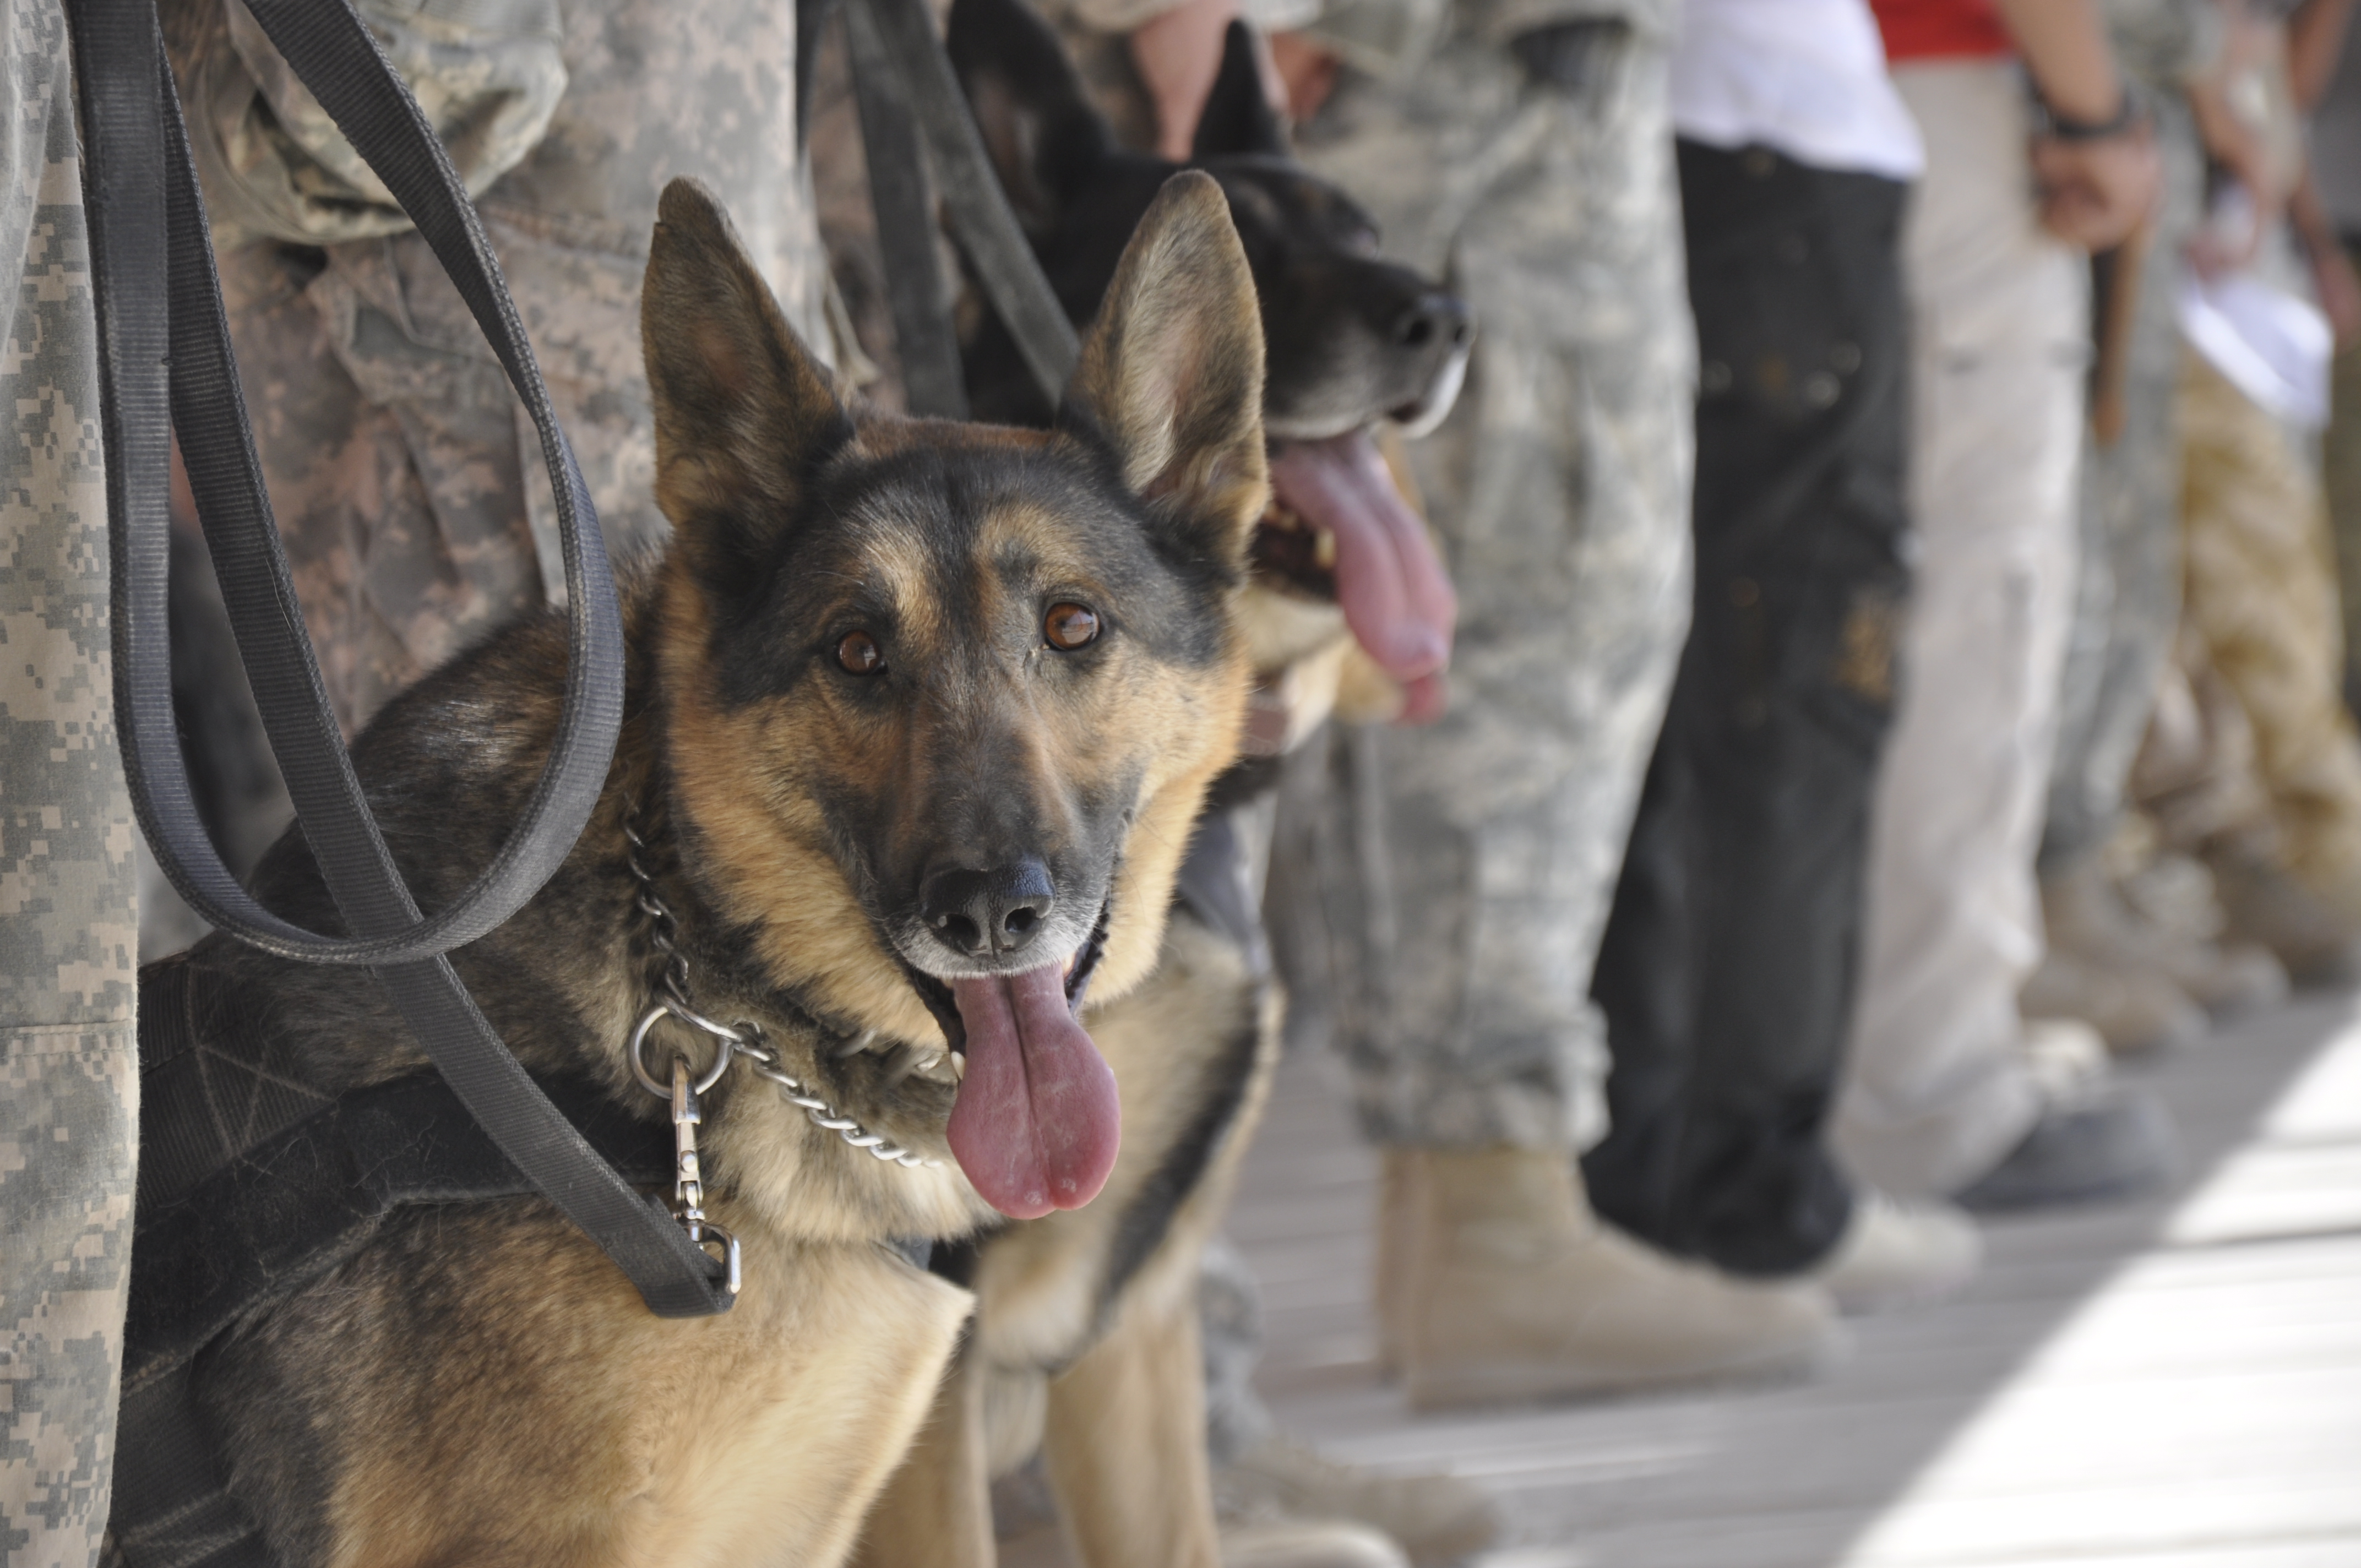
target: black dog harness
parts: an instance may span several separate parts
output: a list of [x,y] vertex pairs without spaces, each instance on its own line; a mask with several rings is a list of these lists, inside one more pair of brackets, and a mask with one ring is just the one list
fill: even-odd
[[[220,1335],[350,1259],[402,1208],[534,1196],[537,1189],[490,1139],[437,1073],[415,1074],[332,1098],[302,1086],[274,1032],[207,972],[176,958],[146,967],[139,977],[140,1157],[110,1530],[125,1561],[142,1568],[268,1568],[277,1562],[249,1516],[226,1491],[217,1442],[193,1400],[192,1361]],[[579,1079],[538,1079],[540,1088],[624,1181],[648,1188],[670,1179],[673,1141],[664,1124],[635,1115],[606,1090]]]

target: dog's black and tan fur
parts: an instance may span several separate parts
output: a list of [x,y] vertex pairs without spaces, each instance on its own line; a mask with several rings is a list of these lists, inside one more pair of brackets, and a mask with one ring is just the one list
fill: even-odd
[[[994,1219],[946,1152],[944,1124],[958,1086],[943,1047],[941,978],[975,971],[918,917],[928,875],[983,855],[1036,860],[1055,885],[1027,964],[1053,961],[1104,921],[1093,994],[1116,998],[1155,968],[1176,866],[1208,784],[1233,758],[1248,676],[1235,619],[1248,531],[1265,503],[1261,339],[1249,277],[1219,191],[1194,176],[1164,190],[1129,247],[1051,432],[875,419],[845,408],[784,321],[708,194],[686,181],[665,192],[643,295],[661,500],[677,532],[662,565],[625,586],[629,719],[604,799],[561,873],[512,922],[454,959],[487,1014],[531,1069],[589,1075],[652,1119],[664,1108],[632,1083],[623,1047],[654,975],[622,831],[632,817],[648,836],[705,1011],[759,1023],[790,1070],[867,1125],[941,1162],[904,1169],[848,1147],[741,1067],[707,1097],[708,1210],[743,1242],[745,1287],[733,1311],[711,1320],[657,1320],[592,1245],[537,1199],[409,1212],[321,1283],[282,1299],[204,1354],[195,1382],[242,1498],[288,1564],[827,1564],[841,1558],[934,1399],[972,1298],[902,1260],[890,1238],[959,1238]],[[553,729],[566,645],[562,622],[544,616],[505,631],[392,703],[356,746],[357,767],[422,905],[447,903],[491,854],[535,776]],[[291,1071],[332,1093],[423,1069],[423,1060],[372,986],[210,939],[187,959],[277,1037]],[[335,925],[299,833],[290,833],[257,873],[260,896],[295,919]],[[1116,1056],[1130,1138],[1159,1142],[1158,1063]],[[1044,640],[1044,613],[1061,602],[1090,607],[1101,634],[1071,652]],[[856,631],[882,652],[882,671],[855,674],[840,651]]]

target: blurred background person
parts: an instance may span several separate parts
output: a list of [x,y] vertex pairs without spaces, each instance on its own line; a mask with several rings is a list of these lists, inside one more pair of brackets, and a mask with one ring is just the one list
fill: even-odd
[[1910,495],[1916,538],[1913,597],[1902,640],[1900,699],[1873,808],[1866,946],[1850,1075],[1839,1118],[1839,1147],[1865,1179],[1902,1195],[1949,1195],[1974,1207],[2018,1206],[2136,1190],[2161,1179],[2170,1166],[2169,1126],[2154,1097],[2106,1083],[2099,1042],[2071,1025],[2027,1025],[2017,991],[2043,944],[2034,867],[2055,732],[2059,675],[2071,615],[2076,549],[2074,501],[2088,351],[2086,253],[2122,243],[2150,211],[2158,174],[2152,132],[2113,59],[2095,0],[1874,0],[1895,82],[1925,137],[1927,166],[1905,225],[1904,253],[1912,345]]
[[2059,723],[2039,860],[2046,951],[2020,994],[2028,1016],[2084,1020],[2118,1056],[2174,1047],[2203,1036],[2213,1021],[2273,1001],[2287,990],[2286,972],[2268,948],[2233,936],[2218,940],[2210,905],[2193,918],[2169,918],[2125,888],[2153,889],[2168,874],[2202,888],[2205,874],[2188,860],[2160,867],[2149,825],[2126,816],[2125,788],[2169,661],[2181,610],[2180,397],[2181,297],[2204,205],[2204,160],[2190,102],[2191,83],[2221,57],[2224,27],[2219,0],[2110,0],[2105,11],[2116,56],[2140,93],[2156,137],[2163,178],[2149,220],[2092,262],[2094,364],[2078,499],[2081,550],[2074,613],[2061,678]]
[[[2318,253],[2319,241],[2332,242],[2348,270],[2361,261],[2361,41],[2356,41],[2349,4],[2304,6],[2291,37],[2294,87],[2298,103],[2310,111],[2309,143],[2318,226],[2308,237],[2313,247],[2315,269],[2324,276],[2337,268]],[[2361,711],[2361,346],[2347,312],[2333,307],[2328,312],[2337,333],[2330,425],[2324,438],[2323,465],[2335,541],[2341,589],[2345,663],[2344,685],[2348,706]],[[2345,293],[2331,284],[2323,296]]]
[[1609,1134],[1582,1164],[1601,1215],[1655,1245],[1743,1277],[1810,1277],[1853,1307],[1928,1299],[1965,1281],[1980,1255],[1972,1223],[1941,1204],[1901,1204],[1854,1188],[1826,1144],[1855,992],[1870,797],[1895,695],[1894,639],[1905,610],[1905,345],[1898,242],[1908,183],[1923,165],[1917,129],[1887,78],[1882,40],[1864,0],[1688,0],[1670,71],[1691,297],[1699,337],[1694,619],[1621,872],[1593,984],[1612,1047]]
[[[2349,0],[2312,0],[2290,23],[2283,6],[2231,3],[2222,61],[2192,85],[2191,101],[2211,168],[2209,218],[2191,248],[2198,274],[2183,296],[2180,500],[2187,558],[2185,662],[2193,680],[2227,698],[2252,743],[2248,809],[2202,825],[2172,812],[2179,848],[2202,857],[2211,872],[2231,931],[2271,947],[2301,982],[2345,984],[2361,976],[2361,738],[2342,698],[2345,656],[2335,561],[2316,439],[2330,415],[2330,353],[2361,331],[2361,289],[2310,184],[2290,42],[2334,60]],[[2316,93],[2332,72],[2315,57],[2303,73]]]
[[1424,729],[1364,729],[1336,738],[1327,802],[1314,813],[1327,963],[1290,969],[1290,989],[1326,996],[1325,1020],[1352,1068],[1363,1124],[1384,1156],[1377,1288],[1381,1356],[1419,1408],[1556,1398],[1812,1365],[1832,1341],[1831,1310],[1817,1287],[1751,1282],[1643,1244],[1594,1214],[1574,1157],[1607,1132],[1605,1028],[1589,994],[1592,966],[1688,616],[1689,457],[1695,409],[1692,327],[1684,293],[1666,82],[1671,6],[1588,0],[1407,5],[1356,0],[1274,41],[1283,73],[1326,94],[1298,129],[1301,155],[1376,214],[1390,251],[1448,278],[1482,323],[1464,395],[1450,420],[1408,453],[1460,595],[1461,619],[1447,713]]

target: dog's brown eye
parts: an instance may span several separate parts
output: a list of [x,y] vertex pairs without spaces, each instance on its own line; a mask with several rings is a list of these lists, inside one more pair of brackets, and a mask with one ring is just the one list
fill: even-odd
[[836,656],[840,667],[852,674],[866,675],[881,673],[884,667],[884,655],[875,639],[867,631],[856,630],[845,634],[837,644]]
[[1051,645],[1061,650],[1071,651],[1082,648],[1095,640],[1100,630],[1099,617],[1088,608],[1075,603],[1060,603],[1051,607],[1045,619],[1045,636]]

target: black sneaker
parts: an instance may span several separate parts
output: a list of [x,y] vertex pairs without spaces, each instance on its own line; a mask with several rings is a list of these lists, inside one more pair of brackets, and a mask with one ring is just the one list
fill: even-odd
[[1953,1201],[1969,1211],[1987,1212],[2125,1200],[2145,1194],[2167,1184],[2179,1171],[2180,1157],[2178,1132],[2164,1104],[2148,1090],[2105,1083],[2048,1106],[2017,1146],[1990,1172],[1953,1195]]

